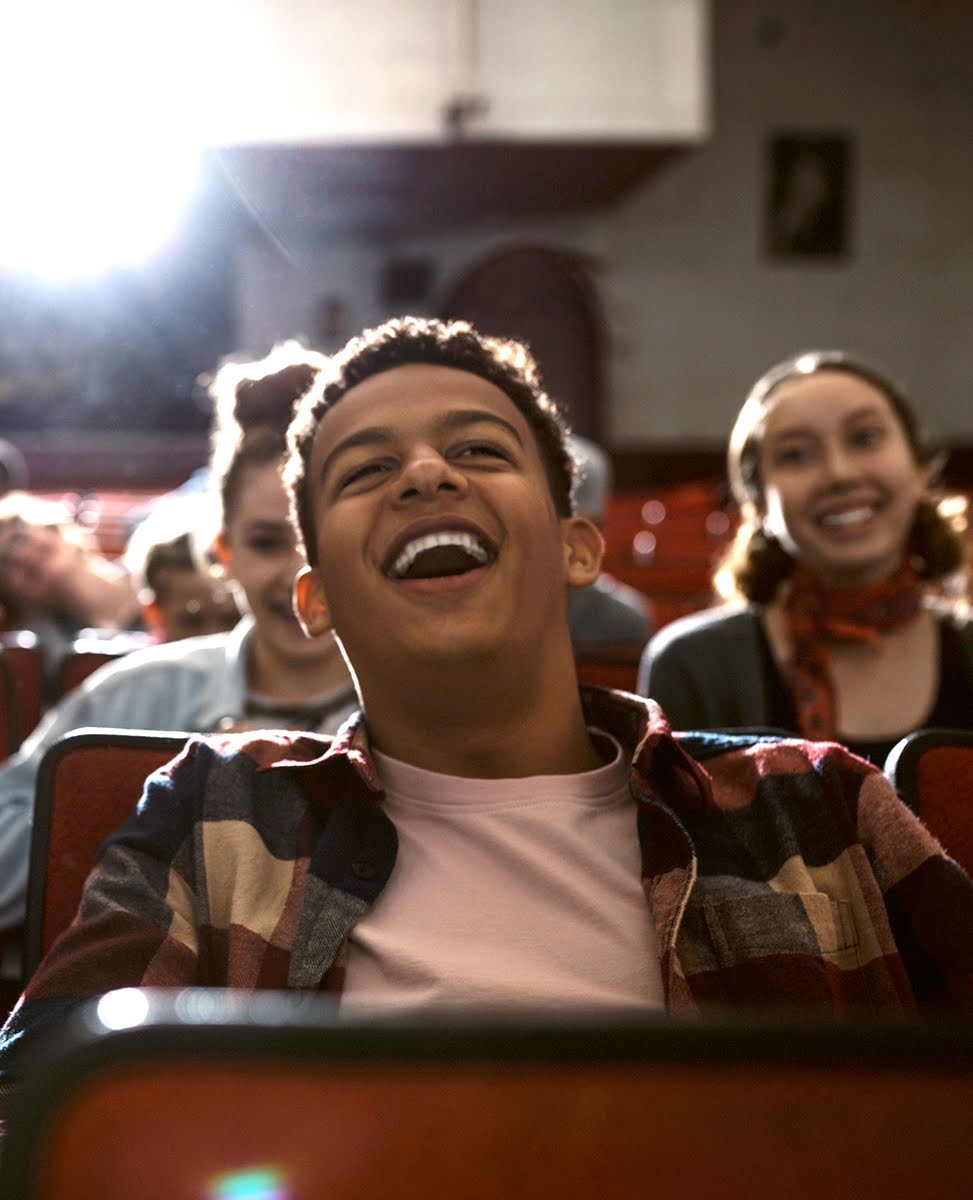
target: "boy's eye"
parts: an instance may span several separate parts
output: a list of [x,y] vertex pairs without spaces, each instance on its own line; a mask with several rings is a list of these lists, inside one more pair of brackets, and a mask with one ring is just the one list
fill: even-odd
[[470,457],[485,457],[505,460],[509,457],[505,451],[495,444],[484,442],[466,443],[454,452],[454,456],[459,458]]
[[387,464],[379,461],[370,461],[355,467],[346,473],[341,479],[338,486],[339,491],[349,486],[379,477],[387,470]]

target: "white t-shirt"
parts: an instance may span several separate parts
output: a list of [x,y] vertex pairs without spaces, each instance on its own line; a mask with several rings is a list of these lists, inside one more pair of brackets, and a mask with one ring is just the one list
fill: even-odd
[[374,752],[374,758],[386,790],[386,811],[398,831],[399,853],[389,881],[370,912],[355,926],[350,938],[342,1011],[394,1008],[411,1011],[443,1007],[580,1009],[663,1008],[663,995],[657,935],[641,884],[635,803],[628,786],[628,768],[617,742],[594,730],[595,741],[612,760],[596,770],[579,774],[491,780],[461,778],[424,771]]

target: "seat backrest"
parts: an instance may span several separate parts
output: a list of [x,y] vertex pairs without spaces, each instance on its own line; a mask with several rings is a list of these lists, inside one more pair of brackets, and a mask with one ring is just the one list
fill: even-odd
[[42,658],[36,635],[31,631],[13,630],[0,633],[0,740],[1,761],[13,753],[37,725],[44,711],[44,675]]
[[90,729],[71,732],[48,749],[39,765],[32,833],[24,956],[24,979],[28,979],[54,940],[74,919],[84,883],[104,839],[132,813],[140,797],[146,777],[181,751],[189,734],[120,730]]
[[4,761],[12,754],[19,744],[18,719],[15,674],[6,654],[0,648],[0,762]]
[[635,692],[638,667],[644,644],[614,644],[592,643],[576,646],[574,652],[577,677],[580,683],[597,685]]
[[81,684],[87,677],[100,667],[123,657],[133,650],[153,644],[155,639],[143,632],[125,631],[106,637],[79,636],[63,658],[58,669],[57,694],[62,696]]
[[257,995],[249,1022],[238,1015],[247,1000],[212,991],[176,993],[167,1003],[174,1015],[157,1024],[145,993],[130,989],[103,997],[73,1028],[75,1045],[61,1039],[53,1071],[38,1065],[12,1110],[2,1166],[5,1193],[29,1200],[165,1200],[246,1196],[295,1200],[461,1196],[466,1200],[670,1196],[740,1200],[765,1195],[811,1200],[827,1197],[969,1199],[973,1181],[973,1031],[932,1025],[791,1027],[781,1021],[731,1025],[667,1020],[574,1025],[561,1014],[545,1023],[342,1022],[316,1008],[317,997]]
[[886,759],[885,772],[900,796],[919,816],[948,852],[969,873],[973,874],[973,730],[924,729],[911,734],[896,745]]

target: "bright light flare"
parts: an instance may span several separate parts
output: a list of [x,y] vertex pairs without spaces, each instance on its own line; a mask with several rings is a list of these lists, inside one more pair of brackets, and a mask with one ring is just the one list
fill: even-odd
[[165,242],[191,194],[198,172],[198,158],[147,146],[92,144],[40,144],[13,156],[5,153],[5,172],[14,182],[0,192],[0,266],[56,280],[89,276],[116,267],[133,266],[148,257]]
[[231,1172],[213,1181],[210,1189],[207,1193],[207,1200],[291,1200],[292,1193],[287,1189],[284,1175],[273,1167],[260,1167]]
[[97,1005],[97,1017],[103,1026],[112,1030],[121,1030],[138,1026],[144,1022],[149,1012],[149,1001],[143,992],[136,988],[123,988],[107,993],[100,998]]
[[0,266],[52,278],[69,279],[136,263],[156,250],[172,231],[197,181],[201,151],[193,133],[188,93],[198,94],[183,39],[189,34],[179,16],[180,2],[148,13],[144,6],[113,0],[96,0],[84,5],[48,0],[36,0],[3,15],[0,33]]

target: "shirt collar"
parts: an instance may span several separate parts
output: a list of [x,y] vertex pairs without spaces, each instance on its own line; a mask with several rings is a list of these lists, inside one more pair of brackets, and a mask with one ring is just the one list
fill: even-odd
[[[630,778],[636,793],[644,798],[655,796],[677,811],[698,811],[712,806],[711,780],[706,770],[684,749],[673,735],[663,712],[653,700],[603,688],[583,685],[580,690],[583,708],[588,724],[604,730],[618,740],[631,761]],[[286,756],[269,764],[267,769],[322,769],[330,773],[345,774],[349,766],[377,801],[381,800],[383,786],[371,754],[364,714],[359,710],[348,718],[332,739],[312,734],[295,736]]]

